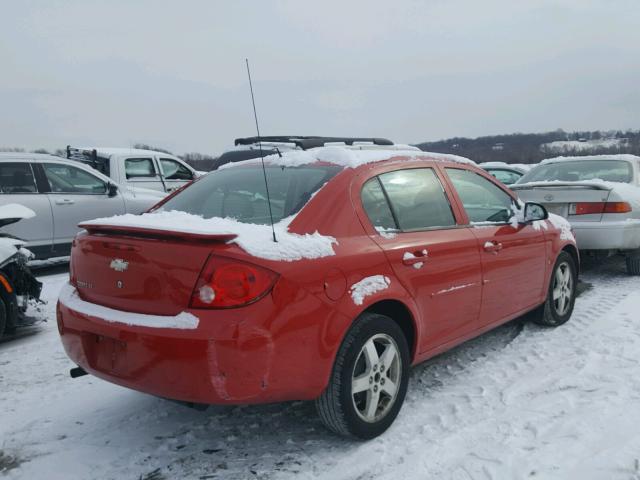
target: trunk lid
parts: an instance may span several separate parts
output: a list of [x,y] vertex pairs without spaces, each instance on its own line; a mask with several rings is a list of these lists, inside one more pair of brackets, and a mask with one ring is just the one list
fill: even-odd
[[[583,202],[606,202],[609,197],[611,189],[602,183],[583,181],[584,182],[535,182],[512,185],[510,188],[515,191],[519,198],[523,201],[535,202],[543,205],[548,211],[566,218],[570,218],[569,208],[571,204]],[[581,221],[600,221],[603,214],[587,214],[578,216]]]
[[83,300],[115,309],[129,312],[162,315],[176,315],[188,308],[194,287],[202,269],[211,253],[238,248],[224,243],[236,236],[232,234],[188,234],[127,227],[117,227],[85,225],[88,234],[78,236],[74,242],[71,264],[71,278]]

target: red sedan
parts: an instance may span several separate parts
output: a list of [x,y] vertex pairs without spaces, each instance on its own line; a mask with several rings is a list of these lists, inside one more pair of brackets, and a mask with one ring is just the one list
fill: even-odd
[[108,381],[154,395],[201,404],[241,404],[314,399],[324,424],[339,434],[372,439],[390,426],[402,406],[408,383],[409,367],[532,310],[538,324],[561,326],[572,315],[580,259],[568,223],[534,203],[524,204],[490,175],[459,157],[419,152],[365,151],[327,147],[266,158],[264,174],[259,160],[242,162],[204,176],[142,216],[127,215],[86,222],[73,244],[69,284],[62,291],[57,310],[60,335],[68,356],[83,370]]

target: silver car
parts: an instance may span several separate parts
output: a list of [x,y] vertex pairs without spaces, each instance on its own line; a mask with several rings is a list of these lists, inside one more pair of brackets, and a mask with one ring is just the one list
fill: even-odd
[[43,259],[68,255],[73,238],[78,231],[78,223],[89,219],[126,213],[141,213],[160,201],[166,195],[162,192],[157,192],[138,188],[132,191],[124,187],[120,187],[107,177],[89,167],[76,162],[49,155],[18,153],[0,153],[0,205],[20,204],[34,211],[36,216],[2,228],[4,232],[28,241],[27,246],[39,259]]
[[581,252],[605,256],[618,253],[625,255],[628,273],[640,276],[640,157],[632,155],[599,155],[597,156],[562,157],[546,160],[527,173],[511,187],[523,201],[537,202],[545,206],[548,211],[569,219]]

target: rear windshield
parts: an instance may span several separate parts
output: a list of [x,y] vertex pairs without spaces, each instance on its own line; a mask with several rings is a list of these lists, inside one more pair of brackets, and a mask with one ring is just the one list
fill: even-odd
[[[162,205],[161,210],[177,210],[209,218],[213,217],[232,218],[244,223],[263,224],[270,223],[264,176],[261,165],[221,169],[211,172]],[[294,167],[266,166],[266,172],[274,223],[298,212],[318,189],[342,169],[337,166],[310,166]]]
[[583,161],[572,161],[544,164],[534,168],[523,176],[517,183],[524,183],[528,182],[556,180],[561,181],[584,181],[597,179],[615,182],[628,183],[632,181],[633,175],[632,166],[629,162],[621,160],[585,160]]

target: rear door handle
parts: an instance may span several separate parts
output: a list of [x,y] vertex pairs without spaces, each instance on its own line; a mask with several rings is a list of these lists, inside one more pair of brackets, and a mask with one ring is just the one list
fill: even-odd
[[421,250],[419,250],[412,252],[405,252],[403,256],[402,261],[404,265],[410,265],[408,266],[414,265],[418,263],[422,263],[426,261],[428,257],[428,252],[425,248]]
[[55,203],[58,205],[70,205],[75,203],[75,201],[71,199],[56,199]]
[[501,243],[499,242],[494,242],[487,241],[484,245],[484,251],[492,253],[498,253],[503,247]]

